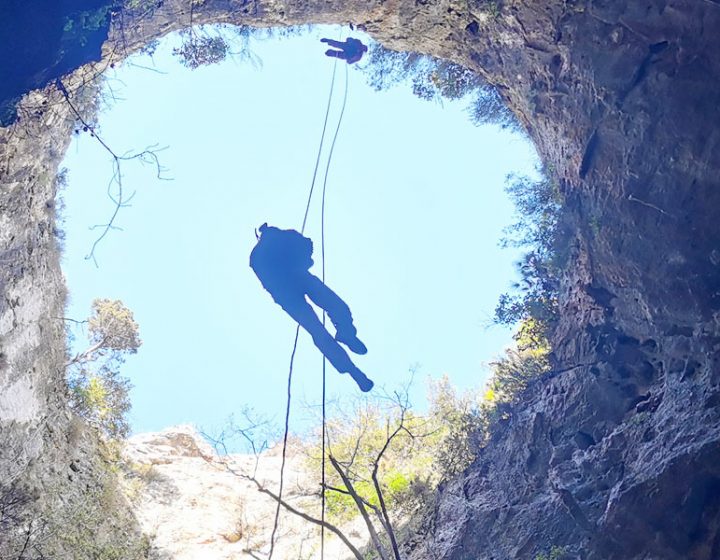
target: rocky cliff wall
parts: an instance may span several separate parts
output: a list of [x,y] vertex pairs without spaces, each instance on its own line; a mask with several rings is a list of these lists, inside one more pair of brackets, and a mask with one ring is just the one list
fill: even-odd
[[[60,268],[55,196],[58,168],[69,143],[75,121],[59,92],[34,92],[23,100],[20,123],[0,132],[0,558],[10,560],[50,558],[70,558],[74,560],[118,554],[129,560],[135,557],[129,547],[139,543],[139,531],[123,498],[114,490],[111,457],[94,432],[68,410],[65,380],[66,342],[64,315],[66,288]],[[84,102],[77,101],[84,111],[92,108],[92,92]],[[83,73],[78,73],[67,81],[79,87]]]
[[[487,1],[379,0],[250,1],[206,0],[193,7],[193,22],[229,22],[261,26],[309,23],[359,23],[386,46],[445,57],[474,69],[496,85],[529,134],[566,199],[563,222],[567,239],[567,272],[563,281],[562,320],[555,338],[555,373],[535,385],[466,474],[444,487],[433,522],[434,531],[410,553],[416,559],[532,558],[553,546],[563,547],[570,558],[720,558],[718,445],[720,416],[718,311],[720,288],[720,235],[715,218],[718,201],[720,93],[720,6],[712,0],[582,1],[542,0]],[[47,446],[31,444],[30,434],[61,409],[58,388],[62,335],[51,319],[60,308],[61,284],[44,205],[53,198],[52,178],[72,127],[61,99],[52,87],[25,100],[22,122],[0,132],[0,217],[4,225],[0,321],[4,357],[0,419],[3,436],[24,444],[27,457],[46,457]],[[104,51],[105,62],[125,56],[152,38],[190,24],[190,2],[167,0],[119,12]],[[42,109],[45,95],[55,110]],[[5,455],[0,468],[10,468]]]

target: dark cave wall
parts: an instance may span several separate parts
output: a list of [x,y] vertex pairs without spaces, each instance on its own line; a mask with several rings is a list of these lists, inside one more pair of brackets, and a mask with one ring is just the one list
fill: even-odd
[[[718,527],[720,392],[718,313],[720,290],[720,234],[714,218],[718,203],[720,94],[720,6],[707,0],[454,2],[425,0],[238,2],[208,0],[193,9],[193,22],[229,22],[265,26],[310,23],[359,23],[386,46],[445,57],[477,70],[495,85],[526,127],[551,175],[558,181],[566,197],[564,224],[568,265],[563,284],[562,319],[555,338],[556,373],[532,387],[467,473],[445,486],[432,521],[433,531],[418,542],[409,557],[420,559],[532,558],[554,546],[564,546],[569,558],[720,558]],[[38,330],[61,300],[61,280],[49,237],[36,233],[51,225],[42,206],[54,196],[52,177],[71,134],[72,121],[60,95],[51,88],[24,100],[20,111],[29,120],[0,131],[0,212],[5,228],[3,258],[13,266],[2,270],[1,340],[9,359],[0,373],[0,386],[6,388],[24,379],[44,416],[60,408],[46,396],[58,392],[60,362],[47,363],[46,357],[60,353],[62,333]],[[158,6],[120,13],[96,69],[120,59],[153,38],[190,24],[189,2],[167,0]],[[0,410],[3,433],[21,437],[35,420],[7,422]],[[88,67],[65,80],[70,89],[80,84]]]
[[0,36],[3,40],[3,56],[0,60],[0,126],[9,126],[17,117],[15,106],[21,96],[31,90],[42,88],[55,79],[68,73],[90,60],[100,58],[102,45],[106,41],[110,20],[111,0],[5,0],[0,8]]
[[418,546],[413,558],[530,558],[555,546],[564,547],[569,558],[717,558],[720,554],[718,531],[718,428],[720,397],[718,362],[718,229],[714,217],[718,202],[718,51],[711,38],[720,27],[717,5],[675,2],[577,3],[564,14],[533,23],[532,9],[516,15],[531,61],[525,71],[531,87],[507,93],[513,107],[526,117],[540,151],[566,193],[565,223],[570,259],[563,286],[562,321],[554,340],[557,374],[534,385],[467,473],[444,489],[431,538]]

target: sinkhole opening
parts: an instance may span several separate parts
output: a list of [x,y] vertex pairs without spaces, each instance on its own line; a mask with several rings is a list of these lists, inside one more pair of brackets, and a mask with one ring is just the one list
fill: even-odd
[[[386,51],[361,32],[333,26],[316,26],[286,31],[205,25],[168,35],[105,72],[98,97],[89,96],[61,171],[63,264],[70,294],[66,316],[79,321],[98,316],[97,304],[117,313],[131,310],[143,346],[123,356],[119,377],[132,386],[126,427],[137,434],[188,422],[211,432],[219,430],[230,416],[251,406],[255,414],[281,425],[295,324],[263,289],[247,263],[261,223],[300,230],[316,161],[319,165],[305,233],[315,244],[313,274],[321,275],[321,192],[327,172],[324,224],[326,283],[349,304],[359,335],[369,352],[351,358],[376,383],[375,391],[389,395],[412,380],[407,397],[417,411],[428,410],[427,378],[439,380],[446,374],[460,391],[483,388],[492,369],[488,364],[513,342],[516,326],[492,325],[499,299],[518,279],[517,266],[524,252],[499,244],[524,208],[514,206],[506,191],[507,176],[528,177],[526,185],[540,180],[537,154],[493,95],[459,67],[411,54]],[[302,330],[294,365],[294,429],[301,431],[316,427],[321,390],[322,357]],[[367,57],[352,66],[326,56],[321,37],[342,38],[352,35],[371,47]],[[98,341],[91,323],[70,323],[73,355],[80,355]],[[357,397],[354,383],[328,366],[328,400]],[[323,149],[318,153],[330,89],[332,94]]]

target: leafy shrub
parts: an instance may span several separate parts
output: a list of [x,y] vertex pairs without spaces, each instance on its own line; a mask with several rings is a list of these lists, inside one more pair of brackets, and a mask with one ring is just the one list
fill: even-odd
[[[60,487],[50,490],[51,495],[45,498],[50,506],[44,517],[47,529],[42,548],[43,558],[72,558],[78,560],[142,560],[148,558],[150,546],[149,539],[141,534],[127,503],[118,486],[117,478],[106,464],[99,479],[95,481],[95,486],[88,488],[80,499],[69,500],[62,495],[63,491]],[[47,499],[54,498],[53,502]]]
[[125,438],[129,432],[129,425],[127,419],[127,415],[131,407],[129,392],[132,386],[127,378],[120,376],[118,372],[103,367],[98,374],[87,373],[84,369],[74,379],[72,383],[72,401],[74,410],[93,425],[100,429],[105,436],[112,439]]
[[540,377],[550,369],[547,354],[542,348],[528,348],[522,349],[512,348],[506,350],[503,356],[496,361],[491,363],[493,370],[493,375],[486,394],[486,401],[491,404],[508,403],[514,402],[518,394],[525,389],[530,381]]
[[478,74],[464,67],[449,61],[409,52],[400,52],[389,50],[376,43],[372,43],[369,48],[367,60],[364,70],[368,83],[377,90],[385,90],[399,83],[409,82],[415,95],[422,99],[439,101],[443,99],[454,100],[472,96],[468,109],[471,119],[476,125],[487,124],[495,124],[505,128],[519,130],[520,126],[515,117],[508,109],[495,88],[489,84]]
[[438,474],[440,479],[447,479],[463,471],[475,458],[484,438],[487,427],[487,419],[477,394],[473,392],[458,394],[450,383],[446,374],[439,381],[430,383],[429,398],[430,406],[429,416],[435,431],[432,442],[434,469]]
[[[393,516],[408,516],[431,503],[435,489],[440,482],[458,474],[473,460],[485,436],[486,420],[478,395],[472,392],[459,394],[445,377],[429,384],[430,407],[426,415],[416,415],[410,410],[405,400],[397,395],[391,398],[371,397],[358,402],[351,410],[337,415],[328,423],[329,454],[339,462],[347,473],[355,492],[372,507],[379,508],[380,502],[371,476],[377,464],[378,480],[387,507]],[[328,467],[326,501],[329,518],[345,522],[358,514],[357,506],[339,475]],[[318,445],[312,445],[308,451],[309,459],[308,468],[318,471],[321,455]]]
[[514,285],[514,292],[501,294],[495,313],[495,322],[510,325],[519,322],[525,322],[525,336],[537,346],[545,345],[559,317],[558,299],[560,271],[563,265],[564,251],[560,250],[560,240],[558,222],[562,199],[557,184],[545,177],[536,181],[526,177],[509,176],[506,190],[515,205],[517,221],[505,230],[505,236],[501,241],[502,246],[528,248],[519,264],[521,281]]
[[[424,434],[424,419],[415,416],[396,401],[384,402],[378,399],[365,399],[355,404],[350,414],[339,415],[328,423],[328,452],[345,470],[354,489],[371,506],[379,508],[380,502],[372,481],[373,469],[378,465],[378,480],[389,510],[399,511],[415,479],[424,475],[424,460],[421,439]],[[337,472],[328,469],[328,486],[339,490],[327,492],[328,513],[344,521],[357,515],[357,508],[344,483]],[[314,449],[311,453],[311,466],[316,469],[321,457],[319,450]],[[383,451],[392,433],[400,426],[402,427]]]

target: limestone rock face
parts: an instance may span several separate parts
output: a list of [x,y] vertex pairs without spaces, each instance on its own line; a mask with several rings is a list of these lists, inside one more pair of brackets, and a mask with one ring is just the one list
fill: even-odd
[[[260,26],[310,23],[360,23],[386,46],[445,57],[474,69],[492,82],[527,129],[549,171],[563,192],[566,272],[562,288],[562,317],[554,342],[554,374],[534,385],[468,472],[443,488],[436,512],[428,522],[431,529],[408,553],[416,560],[532,559],[554,547],[563,547],[569,559],[711,559],[720,557],[720,363],[720,232],[716,216],[720,203],[720,41],[720,6],[713,0],[507,0],[503,1],[409,0],[209,0],[193,3],[192,22],[229,22]],[[52,222],[45,210],[54,193],[54,174],[72,128],[72,118],[62,96],[52,87],[27,96],[20,105],[21,123],[0,130],[0,259],[0,444],[0,476],[43,479],[54,461],[67,465],[68,421],[62,420],[62,331],[52,320],[61,309],[62,283],[50,233]],[[104,62],[82,68],[64,80],[68,89],[76,87],[86,73],[125,56],[151,39],[190,24],[190,2],[167,0],[122,12],[103,49]]]
[[[174,560],[216,560],[267,557],[275,512],[275,501],[259,492],[257,486],[244,477],[253,474],[261,485],[277,493],[281,456],[277,450],[264,453],[258,458],[252,455],[231,455],[219,457],[211,446],[190,426],[176,426],[157,433],[140,434],[132,437],[126,442],[123,454],[129,468],[125,486],[143,532],[150,537],[152,547],[151,558]],[[273,557],[282,560],[319,558],[319,528],[283,511]],[[319,482],[307,476],[302,464],[303,458],[291,451],[286,465],[284,498],[295,507],[308,508],[319,515],[320,503],[311,493],[317,491]],[[340,559],[350,557],[340,542],[328,535],[326,545],[326,557]],[[361,529],[356,523],[343,528],[357,545],[362,545]]]

